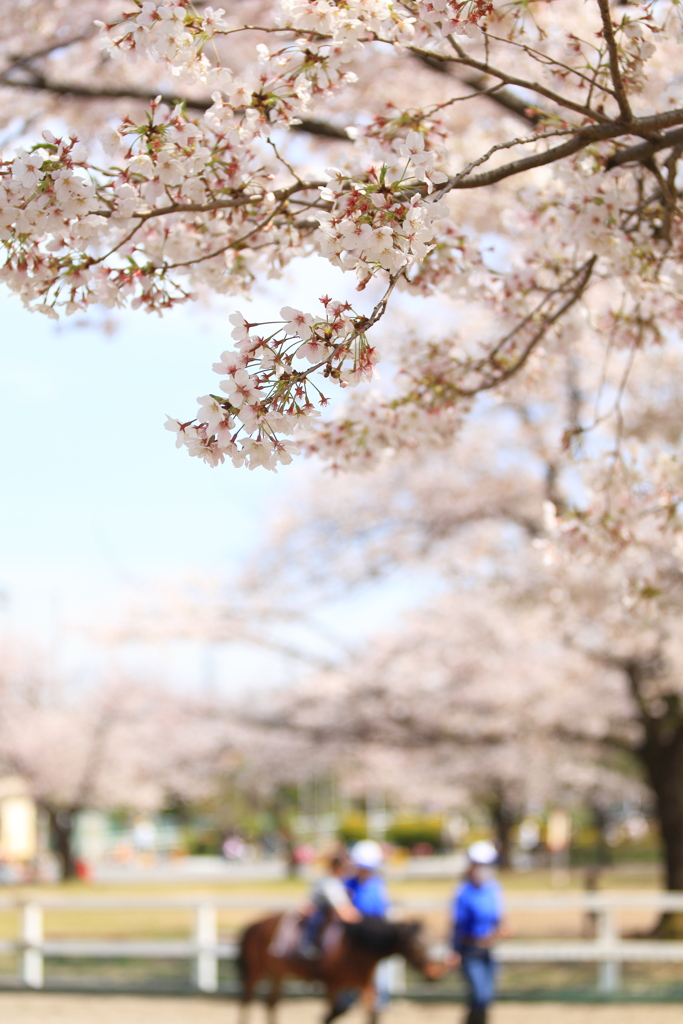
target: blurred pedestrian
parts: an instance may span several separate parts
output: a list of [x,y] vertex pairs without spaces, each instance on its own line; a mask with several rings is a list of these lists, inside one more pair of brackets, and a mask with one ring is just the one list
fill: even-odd
[[353,904],[343,881],[348,864],[345,856],[338,854],[329,858],[326,872],[315,883],[311,892],[309,905],[304,912],[306,919],[303,929],[303,939],[300,952],[305,959],[318,959],[322,954],[322,935],[324,926],[327,922],[336,918],[345,923],[355,923],[361,919],[361,913]]
[[222,851],[226,860],[231,861],[239,861],[243,859],[245,854],[246,844],[242,837],[237,834],[230,834],[225,839],[222,845]]
[[497,855],[496,848],[490,842],[480,841],[472,844],[467,850],[468,866],[465,880],[456,893],[453,903],[453,947],[460,960],[461,969],[467,982],[469,1010],[464,1024],[486,1024],[488,1008],[495,996],[496,964],[492,954],[492,946],[503,933],[503,909],[501,888],[493,876]]
[[[386,918],[390,909],[390,902],[385,882],[379,872],[382,866],[384,858],[382,847],[374,840],[367,839],[357,842],[350,850],[350,861],[356,873],[346,881],[346,887],[354,906],[366,918]],[[374,979],[375,991],[374,1010],[379,1013],[386,1008],[390,1000],[392,973],[391,963],[383,959],[377,966]]]
[[355,873],[345,883],[352,902],[364,917],[386,917],[390,906],[386,886],[379,872],[383,862],[383,852],[380,844],[372,840],[364,840],[357,842],[350,850],[350,860]]

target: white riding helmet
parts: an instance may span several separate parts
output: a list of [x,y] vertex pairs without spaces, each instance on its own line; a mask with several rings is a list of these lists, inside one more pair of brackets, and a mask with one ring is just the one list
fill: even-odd
[[474,865],[489,866],[495,863],[498,859],[498,853],[495,846],[491,842],[485,841],[477,841],[470,845],[467,850],[467,856],[470,863]]
[[383,861],[383,852],[381,846],[375,840],[361,840],[352,847],[350,853],[350,860],[355,866],[366,870],[373,871],[380,867]]

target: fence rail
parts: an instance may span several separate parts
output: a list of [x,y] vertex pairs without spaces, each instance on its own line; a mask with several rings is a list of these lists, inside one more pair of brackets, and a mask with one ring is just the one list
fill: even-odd
[[[220,939],[217,916],[221,909],[262,911],[284,910],[296,905],[296,901],[276,901],[260,898],[172,899],[165,898],[47,897],[27,902],[0,897],[0,911],[20,911],[20,933],[15,940],[0,940],[0,955],[19,955],[21,984],[30,989],[44,988],[46,958],[176,960],[192,962],[194,987],[205,994],[218,991],[219,963],[236,959],[236,943]],[[683,912],[683,894],[641,892],[625,894],[596,893],[507,897],[508,909],[530,913],[551,913],[558,910],[575,910],[592,915],[596,925],[596,938],[577,940],[506,940],[497,946],[497,957],[501,963],[595,963],[599,991],[607,996],[620,990],[623,963],[683,963],[683,942],[620,938],[615,915],[620,910],[644,909],[660,912]],[[186,940],[144,940],[52,939],[45,936],[44,915],[51,910],[90,911],[107,910],[190,910],[193,915],[193,930]],[[397,902],[397,909],[404,912],[446,909],[443,901],[415,899]],[[395,992],[405,992],[405,974],[397,964],[392,972]],[[433,946],[432,955],[442,957],[446,947]]]

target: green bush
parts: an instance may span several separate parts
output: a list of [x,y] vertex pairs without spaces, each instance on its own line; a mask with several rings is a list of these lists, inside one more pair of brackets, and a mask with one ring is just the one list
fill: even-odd
[[398,846],[411,848],[420,843],[428,843],[436,850],[441,849],[443,845],[443,820],[441,816],[416,816],[397,819],[387,831],[386,840]]
[[350,844],[361,840],[367,838],[367,824],[366,815],[359,811],[353,811],[347,813],[342,819],[338,828],[337,834],[339,839],[346,844]]
[[222,843],[222,834],[216,829],[205,829],[197,830],[190,828],[187,832],[186,845],[188,853],[192,855],[216,855],[221,853]]

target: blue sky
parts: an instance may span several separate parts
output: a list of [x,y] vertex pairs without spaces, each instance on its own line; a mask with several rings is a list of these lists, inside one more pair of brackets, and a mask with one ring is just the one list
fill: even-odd
[[66,640],[60,635],[101,607],[103,616],[168,579],[203,576],[227,579],[265,535],[269,509],[290,482],[280,474],[240,471],[227,466],[213,470],[174,447],[174,436],[163,429],[165,414],[192,417],[196,398],[212,385],[211,364],[229,343],[226,314],[196,306],[182,308],[161,319],[138,313],[124,313],[113,336],[72,319],[59,324],[25,311],[17,299],[5,295],[0,298],[0,399],[5,428],[0,441],[0,590],[3,595],[0,620],[6,629],[35,637],[42,644]]
[[[210,365],[231,342],[228,313],[236,308],[255,311],[266,320],[286,302],[308,308],[331,284],[309,261],[305,276],[297,272],[269,286],[269,292],[251,305],[239,299],[220,300],[210,309],[198,304],[182,307],[161,318],[140,312],[115,313],[116,329],[110,336],[102,328],[102,310],[87,320],[70,318],[57,324],[38,314],[28,313],[14,296],[0,294],[0,400],[5,428],[0,439],[0,629],[30,636],[40,644],[57,650],[69,669],[122,657],[121,652],[95,652],[82,626],[115,618],[134,600],[182,579],[228,580],[267,537],[269,518],[276,504],[302,475],[320,471],[310,464],[281,468],[279,475],[224,466],[213,469],[175,448],[173,435],[164,429],[165,414],[189,418],[195,413],[195,399],[216,384]],[[179,676],[189,681],[220,677],[235,651],[206,651],[156,645],[154,655],[132,654],[152,672]],[[343,612],[349,631],[361,620],[365,629],[386,625],[408,600],[399,584],[381,597],[355,595]],[[252,651],[238,655],[243,679],[291,678],[292,668]],[[351,292],[354,281],[332,282],[336,296]]]
[[212,382],[211,363],[229,341],[223,318],[194,307],[179,310],[161,319],[143,314],[124,313],[112,338],[93,326],[59,325],[24,310],[16,299],[4,297],[0,301],[1,324],[0,389],[5,428],[0,446],[0,468],[4,498],[0,506],[0,581],[9,594],[27,585],[48,585],[66,593],[94,580],[136,584],[156,574],[206,568],[223,574],[258,535],[259,510],[282,488],[285,481],[271,474],[240,472],[228,467],[213,471],[174,447],[173,436],[163,429],[165,413],[193,416],[196,396],[207,391]]

